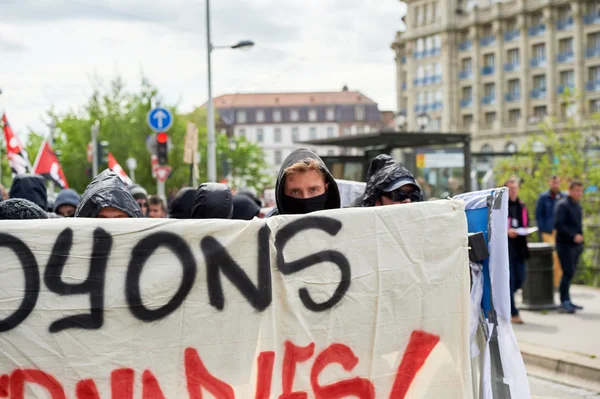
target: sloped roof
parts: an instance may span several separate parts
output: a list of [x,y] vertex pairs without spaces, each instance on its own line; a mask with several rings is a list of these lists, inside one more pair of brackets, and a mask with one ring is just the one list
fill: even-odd
[[321,92],[287,93],[248,93],[228,94],[216,97],[214,103],[216,108],[271,107],[309,106],[312,105],[377,105],[374,101],[357,91],[341,91],[337,92]]

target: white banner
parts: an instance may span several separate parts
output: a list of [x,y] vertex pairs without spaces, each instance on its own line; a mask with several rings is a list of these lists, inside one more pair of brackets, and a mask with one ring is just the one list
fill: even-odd
[[182,221],[62,219],[0,223],[0,257],[2,261],[0,287],[0,396],[15,399],[30,397],[93,399],[108,398],[333,398],[472,398],[468,324],[469,278],[466,218],[461,200],[366,209],[348,209],[324,212],[298,217],[278,217],[248,222],[223,220]]

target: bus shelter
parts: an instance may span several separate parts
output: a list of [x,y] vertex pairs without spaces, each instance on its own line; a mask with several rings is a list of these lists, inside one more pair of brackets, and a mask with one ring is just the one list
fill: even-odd
[[393,155],[397,149],[402,153],[400,161],[417,177],[437,169],[449,170],[460,167],[462,186],[460,191],[467,192],[472,191],[471,170],[472,159],[471,148],[471,134],[452,133],[380,131],[376,133],[350,135],[332,138],[310,140],[297,143],[308,147],[317,146],[328,146],[342,148],[349,150],[355,148],[362,151],[362,155],[353,156],[345,155],[336,156],[334,155],[321,157],[336,178],[365,181],[368,168],[372,159],[380,154]]

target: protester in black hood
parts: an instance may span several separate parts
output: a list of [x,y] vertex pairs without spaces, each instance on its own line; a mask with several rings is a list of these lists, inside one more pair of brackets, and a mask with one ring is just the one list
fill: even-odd
[[174,198],[171,204],[171,209],[169,217],[175,219],[191,219],[192,210],[196,193],[196,190],[190,187],[186,187],[179,190],[179,191]]
[[363,207],[368,207],[399,204],[422,201],[421,189],[412,174],[402,165],[388,155],[383,154],[376,157],[372,162],[368,171],[365,191],[362,202]]
[[238,192],[236,196],[245,196],[249,198],[251,200],[260,208],[262,208],[262,202],[260,198],[256,196],[253,192],[246,190],[242,190]]
[[82,195],[75,213],[75,217],[98,218],[138,218],[142,217],[139,206],[125,185],[116,173],[107,169],[94,178]]
[[65,217],[73,217],[80,199],[79,195],[74,190],[70,189],[64,189],[57,194],[56,200],[54,204],[54,212],[58,215]]
[[44,210],[47,210],[47,193],[45,181],[43,177],[39,175],[18,175],[14,177],[9,194],[10,198],[20,198],[29,200]]
[[232,218],[240,220],[251,220],[259,215],[261,208],[249,197],[245,195],[239,194],[233,197],[233,214]]
[[291,214],[304,214],[327,209],[336,209],[341,207],[341,203],[338,186],[332,175],[320,157],[308,149],[297,149],[286,158],[281,166],[275,189],[277,209],[269,216]]
[[191,217],[193,219],[232,219],[233,209],[232,193],[227,185],[216,183],[205,183],[200,185],[196,191]]
[[39,206],[28,200],[20,198],[12,198],[8,200],[0,202],[0,220],[14,220],[37,219],[48,219],[47,213],[41,208]]
[[146,190],[140,185],[135,184],[127,188],[135,200],[138,204],[142,213],[143,217],[148,217],[148,194]]

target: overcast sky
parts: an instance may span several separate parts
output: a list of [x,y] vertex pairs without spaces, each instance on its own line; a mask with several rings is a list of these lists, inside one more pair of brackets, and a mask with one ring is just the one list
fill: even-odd
[[[205,102],[207,96],[206,71],[205,4],[203,0],[174,0],[164,1],[130,0],[0,0],[0,89],[0,107],[5,109],[12,125],[21,134],[29,127],[39,130],[47,110],[52,106],[59,111],[81,107],[91,91],[91,76],[98,76],[107,81],[120,74],[131,88],[137,87],[141,71],[156,85],[170,104],[178,103],[184,112]],[[397,30],[401,29],[406,6],[397,0],[211,0],[211,18],[213,45],[232,44],[244,39],[251,39],[257,44],[250,52],[222,50],[213,52],[213,91],[215,95],[240,92],[285,91],[339,91],[344,84],[363,93],[379,103],[381,109],[395,109],[395,73],[394,54],[390,47]]]

